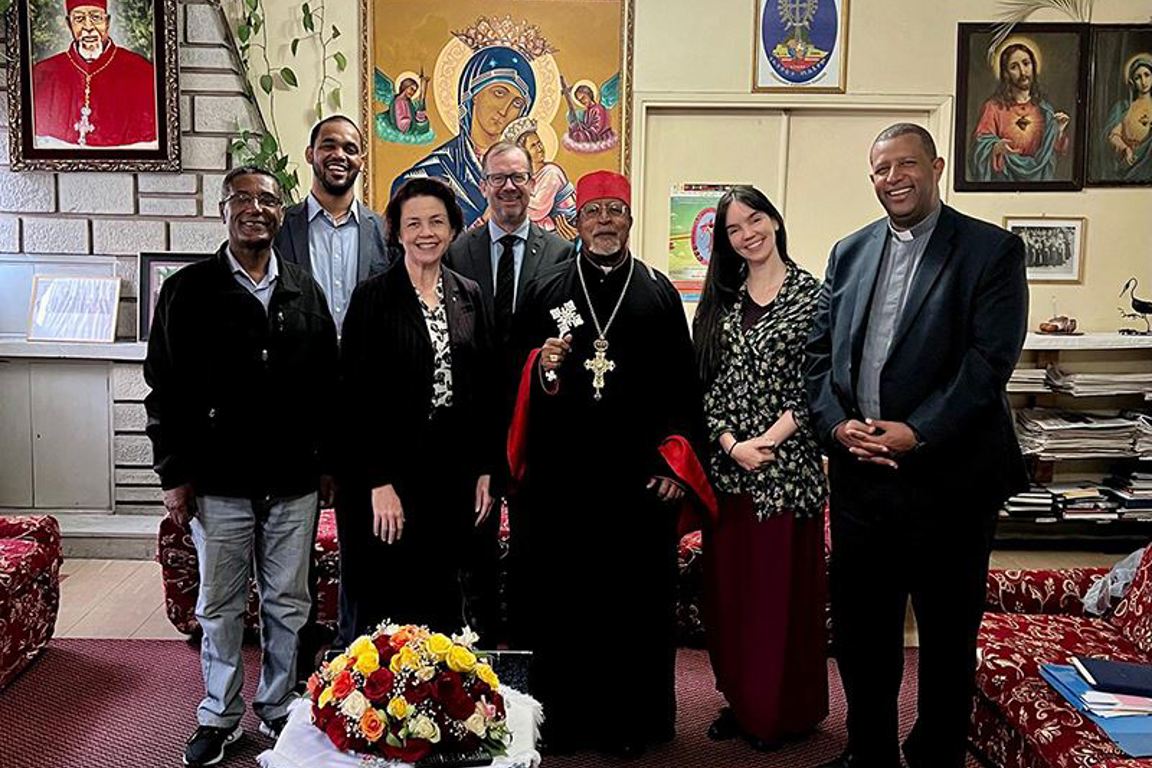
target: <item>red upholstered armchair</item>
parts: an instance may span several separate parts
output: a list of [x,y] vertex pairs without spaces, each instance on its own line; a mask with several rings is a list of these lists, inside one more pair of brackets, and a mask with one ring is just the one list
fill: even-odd
[[[197,555],[188,526],[179,526],[166,516],[161,522],[159,530],[157,560],[161,564],[167,616],[177,630],[190,635],[199,634],[199,625],[194,613],[200,585]],[[333,510],[323,510],[321,514],[320,522],[312,553],[315,575],[317,579],[317,622],[334,631],[338,615],[339,562],[335,520]],[[254,578],[250,586],[245,618],[245,628],[253,630],[258,627],[258,598]]]
[[973,719],[970,728],[970,740],[989,765],[1005,768],[1144,768],[1149,762],[1126,757],[1093,723],[1070,706],[1039,676],[1040,664],[1065,663],[1070,655],[1087,655],[1147,663],[1152,662],[1152,546],[1145,553],[1127,595],[1101,618],[1084,614],[1082,597],[1091,585],[1107,573],[1107,568],[1048,570],[994,570],[989,573],[986,612],[978,638],[980,658]]
[[59,608],[60,594],[61,539],[59,526],[55,518],[48,516],[0,517],[0,689],[8,683],[32,661],[53,635]]

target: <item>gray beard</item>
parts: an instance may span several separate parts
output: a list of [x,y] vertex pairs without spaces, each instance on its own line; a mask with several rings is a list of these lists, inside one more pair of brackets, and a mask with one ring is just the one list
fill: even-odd
[[105,43],[100,43],[94,48],[76,43],[77,50],[80,56],[87,61],[93,61],[99,58],[105,50]]

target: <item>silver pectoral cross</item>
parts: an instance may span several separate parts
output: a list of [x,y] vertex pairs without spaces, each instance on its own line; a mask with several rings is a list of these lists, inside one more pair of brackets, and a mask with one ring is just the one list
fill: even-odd
[[77,143],[81,145],[86,145],[86,136],[96,129],[89,120],[89,116],[92,110],[87,106],[83,106],[80,111],[81,117],[72,127],[78,132],[78,138]]
[[607,359],[606,354],[608,343],[606,339],[600,338],[595,340],[593,345],[595,350],[593,358],[584,362],[584,367],[593,373],[592,385],[594,389],[594,400],[602,400],[602,390],[605,385],[605,373],[615,370],[616,365],[614,361]]

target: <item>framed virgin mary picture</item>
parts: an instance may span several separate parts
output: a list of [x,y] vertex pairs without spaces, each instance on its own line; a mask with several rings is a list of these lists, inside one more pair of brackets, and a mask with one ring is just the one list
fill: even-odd
[[379,211],[406,179],[419,176],[439,177],[454,189],[468,227],[482,222],[488,205],[481,191],[481,159],[486,149],[500,140],[522,145],[532,159],[534,182],[529,211],[533,223],[568,238],[574,235],[575,183],[586,172],[607,168],[628,169],[629,161],[633,0],[552,0],[527,4],[516,0],[459,0],[448,5],[404,0],[361,0],[362,54],[361,58],[362,110],[369,154],[366,193],[371,206]]
[[1152,185],[1152,25],[1117,25],[1092,25],[1092,59],[1087,137],[1087,186],[1121,186]]
[[47,170],[164,171],[180,169],[176,0],[28,0],[14,4],[7,16],[9,135],[12,170]]

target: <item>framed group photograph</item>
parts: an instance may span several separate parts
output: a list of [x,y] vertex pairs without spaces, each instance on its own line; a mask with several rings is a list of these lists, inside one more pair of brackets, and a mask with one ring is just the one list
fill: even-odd
[[1087,89],[1089,27],[1082,24],[1017,24],[1004,40],[996,41],[996,24],[958,24],[957,95],[954,170],[954,188],[958,191],[1048,191],[1077,190],[1083,187],[1083,161],[1085,150],[1085,105]]
[[140,253],[138,263],[138,315],[137,336],[139,341],[143,342],[148,340],[152,320],[162,284],[167,278],[187,265],[214,256],[208,253],[160,253]]
[[1024,241],[1027,278],[1030,283],[1063,283],[1078,284],[1083,282],[1083,251],[1085,240],[1086,220],[1082,217],[1025,217],[1007,216],[1003,221],[1004,228],[1019,236]]
[[450,4],[415,3],[410,0],[361,0],[362,55],[361,59],[362,119],[370,140],[366,195],[373,208],[382,209],[395,189],[411,177],[428,176],[444,179],[455,191],[469,227],[481,222],[488,205],[482,192],[480,159],[488,147],[501,140],[519,143],[533,158],[535,183],[529,208],[532,223],[570,238],[574,233],[575,183],[584,173],[605,168],[627,170],[629,161],[633,0],[552,0],[527,4],[518,0],[459,0]]
[[111,342],[115,340],[116,324],[119,301],[120,282],[118,278],[85,277],[61,275],[38,275],[33,279],[27,338],[30,341],[76,342]]
[[9,133],[12,170],[179,171],[180,165],[176,0],[27,0],[13,4],[7,29]]
[[1092,186],[1152,185],[1152,25],[1092,25],[1092,52],[1088,131],[1086,184]]
[[844,93],[846,89],[846,73],[848,30],[848,0],[753,0],[755,4],[753,92],[791,92]]

